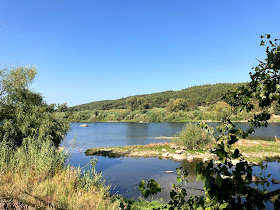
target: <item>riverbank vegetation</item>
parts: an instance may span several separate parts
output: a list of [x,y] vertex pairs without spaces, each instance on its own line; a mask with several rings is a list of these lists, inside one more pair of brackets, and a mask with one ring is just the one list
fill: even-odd
[[178,145],[182,145],[186,147],[188,149],[205,149],[208,144],[213,143],[214,138],[213,135],[214,130],[210,132],[197,126],[196,124],[186,124],[182,130],[182,131],[178,133],[178,138],[173,140]]
[[[158,144],[138,145],[123,146],[111,147],[105,147],[91,148],[86,150],[85,154],[88,155],[113,157],[130,157],[143,158],[155,157],[162,158],[162,154],[167,153],[171,153],[175,154],[175,150],[170,148],[173,143],[156,143]],[[268,140],[270,141],[262,140],[252,140],[240,139],[239,142],[234,145],[232,149],[239,149],[243,155],[245,160],[256,163],[261,163],[265,161],[280,161],[280,140]],[[200,160],[204,160],[215,157],[210,154],[207,146],[203,149],[189,149],[185,150],[184,154],[187,158],[187,154],[191,154],[195,159]],[[215,145],[213,144],[208,146],[214,149]]]
[[20,146],[25,139],[35,139],[40,142],[47,141],[51,141],[57,147],[61,141],[69,130],[70,128],[70,123],[56,113],[55,104],[48,105],[43,99],[41,94],[33,92],[28,89],[28,85],[32,83],[36,74],[36,69],[32,66],[27,67],[14,67],[9,69],[7,68],[0,71],[0,123],[1,121],[0,130],[0,142],[3,141],[7,142],[14,146]]
[[107,147],[91,148],[86,150],[85,154],[88,155],[98,155],[112,157],[161,157],[162,153],[164,153],[164,151],[169,151],[172,144],[173,143],[160,143],[156,144],[138,145],[123,146],[111,147]]
[[[255,99],[251,102],[254,104],[254,109],[249,112],[244,111],[240,112],[232,108],[229,104],[233,97],[229,95],[225,98],[222,97],[227,93],[234,90],[237,88],[247,84],[248,83],[220,83],[221,84],[195,86],[178,91],[169,91],[144,95],[135,96],[114,100],[99,101],[67,108],[65,104],[59,106],[63,108],[56,109],[60,115],[71,122],[179,122],[202,121],[221,121],[231,114],[230,120],[234,121],[246,121],[262,110]],[[280,107],[279,103],[275,101],[271,105],[266,111],[273,115],[277,116],[273,121],[280,122]]]
[[[70,167],[65,165],[65,161],[67,157],[66,152],[59,152],[52,142],[46,141],[39,143],[35,140],[28,139],[24,141],[21,147],[15,149],[9,146],[7,142],[0,142],[0,197],[21,201],[29,206],[38,208],[63,209],[117,209],[119,205],[119,201],[111,198],[108,192],[108,187],[105,186],[99,174],[95,172],[94,165],[89,165],[84,169]],[[87,172],[83,171],[87,168]]]
[[[70,122],[145,122],[193,122],[204,121],[221,122],[227,116],[231,114],[230,120],[235,121],[246,121],[251,118],[257,113],[261,111],[261,110],[257,105],[252,112],[248,112],[244,111],[240,112],[236,111],[232,113],[234,111],[231,106],[227,103],[223,101],[219,101],[214,104],[206,106],[198,106],[192,109],[188,110],[169,111],[169,107],[163,108],[157,108],[137,110],[123,109],[101,110],[94,110],[72,111],[57,112],[57,114],[66,120]],[[278,110],[276,106],[272,106],[268,111],[275,117],[270,121],[275,122],[280,122],[280,118]]]
[[112,198],[103,182],[101,175],[95,171],[95,163],[94,159],[86,168],[75,168],[68,166],[66,160],[69,154],[58,150],[58,146],[65,135],[70,128],[70,123],[56,113],[55,105],[49,105],[44,102],[42,96],[29,90],[28,85],[32,82],[36,75],[36,71],[35,67],[15,67],[8,69],[0,70],[0,169],[0,206],[2,206],[2,201],[6,203],[3,209],[14,204],[12,203],[21,203],[21,207],[49,209],[118,209],[120,201]]
[[[66,119],[70,122],[140,122],[144,123],[151,122],[186,122],[203,121],[207,121],[218,122],[222,120],[230,111],[229,109],[221,110],[214,110],[210,107],[198,107],[196,110],[188,111],[169,112],[164,108],[156,108],[142,111],[138,110],[132,111],[126,109],[118,110],[108,110],[80,111],[72,112],[74,111],[69,111],[62,113],[57,113],[61,116]],[[242,112],[235,115],[231,117],[233,121],[241,121],[246,120],[253,116],[253,113]]]
[[[1,108],[0,123],[0,197],[7,199],[17,200],[36,208],[79,209],[128,209],[135,204],[151,207],[154,203],[138,201],[134,202],[110,195],[99,173],[95,171],[95,160],[91,161],[87,168],[75,168],[66,165],[67,153],[60,151],[57,147],[69,128],[69,112],[62,106],[47,105],[39,94],[31,92],[28,88],[28,84],[32,81],[36,73],[32,67],[0,71],[1,80],[0,101]],[[279,61],[280,53],[279,40],[269,41],[271,35],[267,34],[261,44],[266,46],[267,59],[254,68],[255,72],[250,74],[251,82],[237,89],[216,102],[208,99],[189,110],[185,107],[191,107],[185,99],[180,97],[174,98],[170,97],[164,108],[152,107],[154,111],[173,113],[196,112],[207,114],[208,109],[213,108],[212,113],[221,114],[223,122],[218,129],[219,135],[214,136],[215,143],[210,151],[210,159],[202,161],[196,165],[196,178],[203,183],[205,195],[200,197],[191,196],[186,200],[187,192],[182,185],[173,185],[170,194],[170,200],[165,207],[171,209],[265,209],[264,202],[274,197],[274,208],[278,209],[280,202],[280,189],[269,192],[265,188],[257,189],[253,186],[252,165],[246,160],[251,154],[256,161],[256,154],[262,152],[267,160],[271,160],[278,155],[279,141],[276,137],[274,142],[251,141],[241,140],[254,132],[256,128],[266,126],[273,111],[277,111],[277,104],[279,104],[280,81],[279,72],[280,66]],[[189,128],[196,133],[183,130],[176,140],[181,141],[185,148],[180,147],[179,152],[177,146],[165,144],[161,145],[135,146],[116,148],[115,152],[125,155],[133,150],[143,157],[143,151],[157,151],[152,155],[158,155],[163,152],[175,153],[173,157],[193,150],[193,154],[188,156],[192,161],[197,152],[203,155],[208,155],[207,145],[211,145],[211,135],[212,130],[207,124],[203,123],[198,126],[208,132],[204,134],[201,129]],[[129,113],[150,114],[150,121],[161,122],[158,114],[149,113],[148,107],[150,102],[144,98],[134,98],[126,101]],[[149,180],[142,180],[139,185],[139,189],[145,198],[161,191],[160,185],[153,179]],[[232,120],[240,114],[248,115],[249,128],[245,131],[236,128]],[[188,172],[181,168],[178,172],[177,182],[187,181]],[[98,150],[87,151],[88,154],[98,154]],[[265,180],[269,175],[264,174],[261,179]],[[159,209],[163,207],[160,203],[155,203]],[[112,153],[113,147],[106,152]],[[210,101],[212,105],[206,106]],[[142,122],[149,121],[145,118]],[[245,156],[240,153],[245,151]],[[207,95],[212,96],[211,91]],[[266,167],[262,166],[262,170]]]

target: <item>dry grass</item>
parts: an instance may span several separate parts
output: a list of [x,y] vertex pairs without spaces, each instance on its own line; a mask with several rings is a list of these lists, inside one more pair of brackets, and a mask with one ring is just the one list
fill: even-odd
[[[39,157],[48,159],[50,158],[43,155],[47,155],[42,150],[32,151],[33,157],[25,150],[17,150],[9,155],[12,160],[6,157],[7,161],[2,161],[0,165],[0,197],[7,198],[20,201],[36,208],[51,209],[118,209],[119,205],[119,201],[113,201],[108,192],[108,187],[105,187],[99,176],[94,171],[90,174],[83,174],[83,178],[81,175],[82,173],[80,169],[68,167],[65,167],[60,163],[61,159],[57,159],[56,162],[45,161],[41,161]],[[52,155],[54,159],[66,157],[59,152],[50,151],[50,155]],[[0,158],[3,160],[4,149],[0,147]]]
[[171,152],[170,147],[172,143],[153,143],[155,144],[141,145],[120,146],[118,147],[104,147],[88,149],[85,153],[87,154],[85,155],[99,155],[111,157],[154,157],[161,156],[162,153],[165,153],[161,150],[164,149]]
[[247,160],[257,162],[267,161],[280,160],[280,141],[272,141],[254,140],[250,140],[240,139],[234,146],[235,149],[239,149],[243,155],[244,155]]
[[[112,147],[105,147],[89,149],[86,152],[87,155],[99,155],[113,157],[161,157],[162,153],[169,152],[175,152],[169,148],[172,143],[157,143],[159,144],[137,145],[128,146]],[[280,160],[280,140],[273,141],[255,140],[250,140],[240,139],[234,146],[233,144],[233,149],[239,149],[242,154],[244,155],[245,159],[251,162],[255,162],[270,161]],[[207,150],[187,150],[186,153],[194,155],[198,159],[202,159],[208,155]],[[207,145],[208,149],[213,147],[214,143]],[[163,148],[167,151],[162,151]]]
[[8,198],[13,198],[33,206],[45,208],[75,209],[115,209],[119,206],[118,202],[113,203],[109,197],[106,188],[101,188],[91,187],[86,190],[78,187],[79,173],[73,169],[69,169],[57,172],[53,177],[43,180],[36,176],[23,176],[20,174],[8,173],[1,176],[0,187],[0,196]]
[[273,122],[279,122],[280,120],[280,115],[271,115],[270,120],[268,121]]

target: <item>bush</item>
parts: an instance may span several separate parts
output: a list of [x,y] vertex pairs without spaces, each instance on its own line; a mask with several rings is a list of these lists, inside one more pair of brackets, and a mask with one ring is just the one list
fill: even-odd
[[177,112],[181,110],[185,110],[186,106],[186,101],[182,98],[178,98],[176,99],[169,99],[171,100],[167,103],[167,107],[166,107],[169,112]]
[[0,142],[8,142],[16,146],[20,146],[25,139],[32,138],[41,141],[52,141],[55,146],[58,146],[62,139],[63,139],[70,128],[70,123],[66,121],[65,116],[56,112],[54,104],[49,105],[43,100],[43,96],[41,94],[32,92],[28,88],[28,84],[30,84],[34,78],[36,73],[36,69],[27,67],[25,68],[18,67],[8,70],[0,70],[0,122],[3,122],[0,126]]
[[177,143],[182,144],[188,148],[189,149],[202,149],[210,143],[213,137],[211,133],[207,132],[206,130],[199,127],[195,124],[186,124],[182,131],[177,134],[178,138]]

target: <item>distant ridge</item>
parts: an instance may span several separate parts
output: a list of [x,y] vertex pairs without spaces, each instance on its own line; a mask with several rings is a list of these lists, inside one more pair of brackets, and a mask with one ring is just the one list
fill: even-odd
[[[172,90],[167,91],[149,94],[140,95],[136,95],[136,97],[142,97],[146,99],[149,103],[151,108],[158,107],[165,107],[167,102],[172,98],[176,99],[177,98],[181,98],[185,99],[187,103],[191,103],[198,106],[205,105],[212,103],[223,96],[226,92],[232,91],[241,86],[247,83],[218,83],[216,84],[209,84],[197,86],[193,86],[179,91],[170,91]],[[126,99],[130,97],[127,97],[114,100],[105,100],[92,102],[75,106],[69,108],[69,110],[77,111],[90,110],[99,110],[122,109],[126,109]]]

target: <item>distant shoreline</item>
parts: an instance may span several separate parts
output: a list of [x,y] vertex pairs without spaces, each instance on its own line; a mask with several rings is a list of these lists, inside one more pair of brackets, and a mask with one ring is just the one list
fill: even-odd
[[[148,122],[130,121],[125,121],[121,120],[123,121],[93,121],[95,122],[87,121],[70,121],[70,123],[137,123],[141,124],[152,123],[196,123],[194,122],[201,123],[203,122],[208,123],[222,123],[222,121],[204,120],[189,120],[177,121],[173,121],[155,122]],[[269,120],[268,123],[280,123],[280,118],[278,121],[278,119],[276,120]],[[242,121],[232,121],[230,122],[237,123],[248,123],[248,121],[244,120],[240,120]]]

